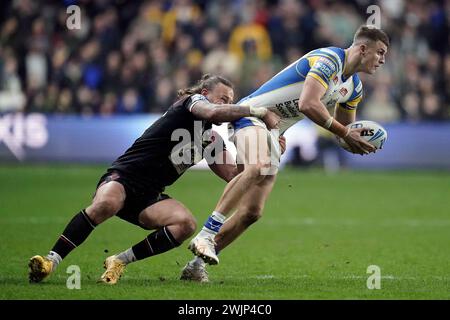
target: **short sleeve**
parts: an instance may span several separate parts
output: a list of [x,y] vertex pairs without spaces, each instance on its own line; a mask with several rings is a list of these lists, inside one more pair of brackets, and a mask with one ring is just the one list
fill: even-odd
[[192,112],[192,109],[195,105],[197,103],[200,101],[204,101],[208,103],[209,103],[208,99],[203,95],[199,94],[194,94],[189,98],[186,106],[189,111]]
[[323,86],[327,89],[330,83],[334,76],[337,72],[337,65],[331,59],[324,57],[319,57],[316,61],[311,60],[309,61],[313,63],[307,75],[312,77],[319,81]]

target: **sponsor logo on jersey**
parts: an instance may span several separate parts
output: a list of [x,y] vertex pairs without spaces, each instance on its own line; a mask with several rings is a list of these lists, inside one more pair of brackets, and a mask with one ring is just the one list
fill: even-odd
[[329,59],[321,57],[317,61],[324,64],[334,71],[335,70],[335,66],[334,65]]
[[327,78],[330,78],[333,74],[335,71],[335,67],[328,59],[324,58],[321,58],[317,60],[316,66],[317,70],[321,71]]
[[341,88],[340,91],[339,91],[342,96],[345,97],[346,94],[347,96],[348,90],[345,88]]
[[334,84],[336,85],[338,82],[338,78],[336,75],[333,79]]

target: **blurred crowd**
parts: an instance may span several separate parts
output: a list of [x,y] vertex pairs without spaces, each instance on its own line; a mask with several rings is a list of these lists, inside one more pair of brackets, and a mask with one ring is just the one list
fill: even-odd
[[[391,41],[386,64],[375,76],[361,75],[364,86],[364,99],[360,106],[360,117],[383,122],[437,120],[450,120],[450,76],[449,25],[450,1],[406,0],[355,1],[295,0],[146,0],[64,0],[56,1],[8,0],[3,2],[0,17],[0,112],[16,111],[109,116],[113,114],[163,113],[175,99],[177,90],[192,85],[205,73],[221,74],[233,81],[236,87],[236,98],[242,97],[258,87],[285,66],[312,49],[327,46],[348,47],[357,28],[366,22],[372,12],[367,13],[367,8],[375,3],[381,10],[381,27],[389,34]],[[78,5],[81,9],[81,29],[69,30],[66,23],[71,14],[65,10],[69,5]]]

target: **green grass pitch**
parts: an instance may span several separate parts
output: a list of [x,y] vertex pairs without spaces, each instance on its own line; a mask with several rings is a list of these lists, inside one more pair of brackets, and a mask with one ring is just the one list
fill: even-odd
[[[0,170],[0,255],[3,261],[0,276],[0,299],[247,299],[450,299],[450,172],[343,172],[330,176],[319,170],[285,170],[281,172],[265,209],[264,216],[234,243],[220,254],[221,264],[208,268],[211,282],[206,284],[189,283],[178,280],[181,268],[191,257],[186,242],[180,247],[165,254],[129,265],[117,286],[106,286],[95,282],[103,271],[102,264],[105,257],[126,249],[146,236],[148,232],[115,217],[99,226],[83,245],[68,256],[51,277],[41,284],[28,284],[26,263],[33,254],[46,254],[73,215],[89,204],[95,185],[106,166],[23,166],[1,165]],[[225,185],[208,171],[189,171],[174,185],[167,189],[167,193],[184,203],[198,219],[198,229],[214,207]],[[65,285],[70,274],[65,272],[70,265],[79,265],[81,272],[81,290],[69,290]],[[369,264],[379,266],[381,273],[381,289],[368,290],[367,284]]]

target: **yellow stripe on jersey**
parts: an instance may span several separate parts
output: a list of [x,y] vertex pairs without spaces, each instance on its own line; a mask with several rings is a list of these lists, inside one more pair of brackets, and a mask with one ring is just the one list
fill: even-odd
[[[314,74],[317,76],[312,76],[316,79],[327,89],[331,80],[337,72],[338,68],[336,65],[333,57],[328,56],[328,54],[316,54],[306,57],[306,58],[310,67],[308,74]],[[323,59],[322,62],[318,60]]]
[[355,109],[360,102],[361,102],[362,98],[362,94],[360,94],[360,95],[356,97],[356,98],[352,100],[347,102],[347,106],[348,105],[352,107],[355,107]]
[[306,59],[308,60],[310,68],[311,67],[317,62],[317,61],[320,57],[318,56],[307,56]]
[[346,102],[346,105],[350,108],[356,109],[356,108],[361,101],[363,96],[363,93],[361,81],[356,89],[355,87],[353,90],[354,90],[354,93],[358,88],[359,87],[360,90],[354,98]]
[[323,80],[321,76],[317,74],[313,71],[310,71],[307,76],[310,76],[319,81],[325,88],[326,89],[328,89],[328,84]]
[[356,112],[356,106],[354,107],[348,106],[347,103],[338,103],[338,107],[342,110],[343,110],[347,112]]
[[362,90],[355,98],[351,100],[344,103],[339,103],[339,107],[347,111],[356,111],[358,105],[362,100]]

